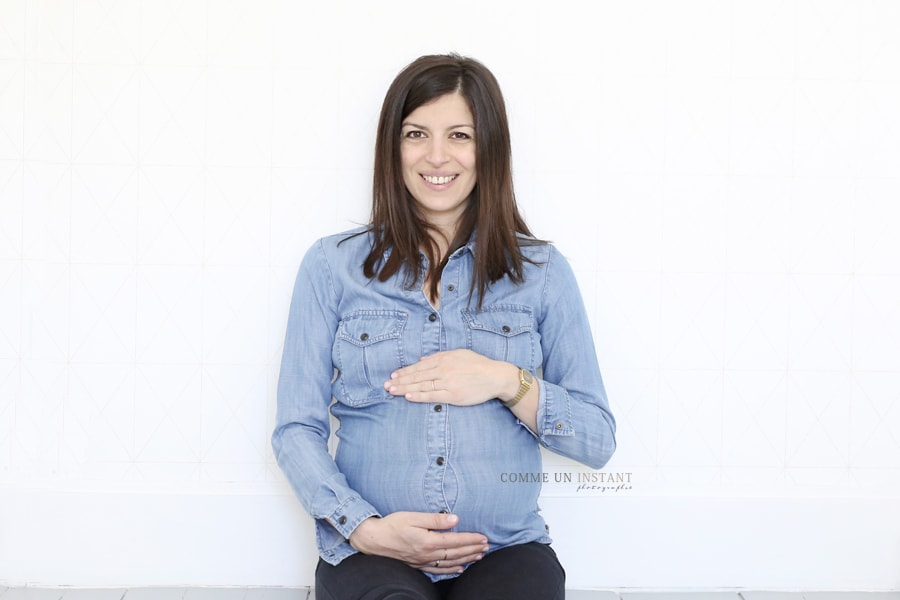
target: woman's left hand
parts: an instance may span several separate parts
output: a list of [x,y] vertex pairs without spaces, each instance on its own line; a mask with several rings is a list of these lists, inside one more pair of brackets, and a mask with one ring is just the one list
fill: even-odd
[[493,360],[467,349],[458,349],[438,353],[425,357],[416,363],[393,372],[389,381],[384,384],[384,389],[394,396],[402,396],[411,402],[442,403],[464,406],[479,404],[498,397],[507,398],[515,394],[518,387],[518,368],[510,363]]

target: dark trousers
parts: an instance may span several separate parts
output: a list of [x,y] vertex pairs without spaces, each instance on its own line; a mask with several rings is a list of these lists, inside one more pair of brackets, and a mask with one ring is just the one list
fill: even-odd
[[434,583],[420,571],[394,559],[357,553],[346,558],[335,567],[320,559],[316,571],[316,600],[563,600],[565,596],[565,573],[550,545],[534,542],[504,548],[488,554],[481,560],[471,565],[458,577]]

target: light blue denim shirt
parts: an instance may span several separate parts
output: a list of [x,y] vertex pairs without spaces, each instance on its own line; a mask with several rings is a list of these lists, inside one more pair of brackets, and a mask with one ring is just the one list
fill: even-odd
[[[277,461],[306,510],[316,521],[318,553],[332,565],[355,552],[346,539],[364,519],[398,511],[451,512],[460,516],[456,531],[483,533],[493,550],[526,542],[551,542],[538,506],[540,477],[525,482],[508,474],[541,474],[540,445],[595,468],[603,467],[615,449],[615,421],[609,409],[586,313],[571,267],[558,251],[550,244],[523,246],[523,251],[535,264],[525,264],[525,282],[517,286],[505,278],[489,286],[480,311],[469,297],[473,264],[472,243],[452,253],[442,274],[440,310],[433,308],[420,287],[406,290],[402,272],[385,282],[364,277],[361,265],[372,244],[368,233],[349,238],[346,232],[321,239],[309,250],[299,269],[290,309],[278,388],[276,425],[272,442]],[[539,373],[538,431],[532,432],[496,399],[473,406],[415,403],[388,394],[382,386],[392,372],[435,352],[463,348]],[[329,408],[339,422],[335,457],[328,452],[330,429]]]

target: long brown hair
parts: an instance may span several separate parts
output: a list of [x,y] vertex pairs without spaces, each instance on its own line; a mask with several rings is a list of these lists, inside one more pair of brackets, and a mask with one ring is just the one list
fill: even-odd
[[[425,275],[431,297],[436,297],[441,274],[446,262],[430,232],[435,229],[418,213],[417,205],[404,184],[401,168],[401,131],[403,120],[414,110],[447,94],[458,93],[465,99],[474,119],[476,147],[476,183],[457,228],[455,239],[449,241],[448,255],[475,236],[474,268],[470,296],[477,291],[477,304],[479,309],[489,285],[507,275],[514,283],[522,283],[524,276],[523,263],[530,261],[521,252],[520,244],[542,243],[534,238],[517,208],[512,181],[510,136],[504,100],[498,84],[492,73],[478,61],[455,54],[423,56],[411,63],[397,75],[385,96],[378,125],[375,152],[372,218],[369,230],[373,235],[373,245],[363,264],[364,275],[384,282],[403,268],[405,272],[405,284],[411,289],[419,283],[422,270],[421,249],[429,260]],[[518,233],[528,237],[520,240]]]

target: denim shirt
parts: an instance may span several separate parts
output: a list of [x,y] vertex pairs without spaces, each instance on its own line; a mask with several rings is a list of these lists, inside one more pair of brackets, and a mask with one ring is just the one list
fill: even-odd
[[[550,542],[538,505],[540,477],[508,477],[512,474],[541,474],[540,445],[595,468],[603,467],[615,449],[615,422],[608,405],[586,313],[570,265],[551,244],[522,246],[532,263],[524,263],[525,282],[517,285],[505,278],[490,285],[479,311],[475,297],[470,300],[474,242],[452,253],[442,273],[440,309],[434,309],[420,287],[406,289],[403,271],[384,282],[364,277],[361,265],[372,244],[371,235],[358,230],[323,238],[314,244],[302,261],[293,292],[278,384],[276,424],[272,440],[277,461],[304,507],[315,520],[319,555],[333,565],[355,552],[346,539],[364,519],[400,511],[451,512],[460,517],[455,531],[484,533],[492,550],[519,543]],[[393,371],[438,351],[466,348],[490,358],[505,361],[535,373],[539,383],[537,431],[532,431],[496,398],[473,406],[410,402],[390,395],[382,387]],[[330,410],[339,423],[335,456],[329,452]]]

